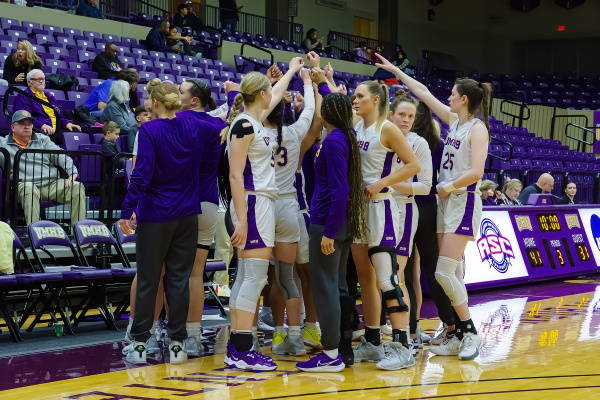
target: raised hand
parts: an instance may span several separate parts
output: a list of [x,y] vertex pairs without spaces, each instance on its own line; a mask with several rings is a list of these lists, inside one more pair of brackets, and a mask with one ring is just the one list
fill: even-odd
[[306,57],[308,61],[309,61],[312,68],[316,67],[320,67],[320,57],[316,52],[312,51],[310,51],[307,55]]
[[266,75],[268,78],[272,86],[275,82],[276,82],[280,80],[283,75],[283,74],[280,70],[276,64],[273,64],[267,71]]
[[304,62],[303,58],[299,57],[295,57],[290,61],[289,65],[289,69],[294,72],[299,72],[304,66]]

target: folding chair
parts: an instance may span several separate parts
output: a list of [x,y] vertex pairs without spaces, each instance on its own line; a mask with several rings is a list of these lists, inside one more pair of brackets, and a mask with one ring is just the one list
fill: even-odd
[[221,260],[212,260],[206,262],[203,274],[204,283],[204,287],[215,300],[223,318],[227,315],[225,311],[224,307],[220,299],[214,289],[212,283],[214,276],[215,272],[220,271],[227,271],[227,266],[225,262]]
[[[80,323],[91,308],[97,308],[107,327],[114,330],[118,330],[115,323],[114,317],[106,304],[104,295],[106,283],[112,281],[112,272],[108,269],[104,270],[82,267],[82,262],[74,246],[68,238],[62,227],[52,221],[40,221],[30,224],[28,230],[33,256],[39,265],[44,269],[44,264],[38,253],[39,250],[47,254],[56,265],[57,260],[46,247],[47,245],[66,247],[70,249],[77,266],[69,268],[72,270],[62,272],[63,282],[63,288],[65,292],[67,301],[72,310],[71,319],[74,327]],[[67,289],[73,290],[86,288],[81,293],[82,298],[76,306],[71,305]]]

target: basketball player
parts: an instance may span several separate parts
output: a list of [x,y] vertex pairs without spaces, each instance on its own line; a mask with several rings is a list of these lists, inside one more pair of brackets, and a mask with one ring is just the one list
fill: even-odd
[[[468,298],[463,278],[464,273],[462,258],[468,241],[473,241],[477,233],[481,219],[482,205],[479,188],[483,174],[489,140],[488,106],[492,87],[466,78],[457,80],[449,98],[449,106],[445,105],[434,97],[425,86],[408,76],[384,58],[378,55],[380,62],[376,65],[393,73],[443,121],[451,127],[445,142],[445,147],[437,190],[439,199],[437,229],[439,235],[440,251],[435,274],[438,281],[450,299],[458,317],[455,335],[447,335],[447,339],[440,346],[429,349],[436,355],[456,355],[463,360],[472,360],[478,356],[482,341],[471,318],[468,306]],[[481,105],[484,121],[475,117]]]
[[[408,308],[398,280],[398,267],[396,255],[396,247],[399,241],[399,213],[396,202],[392,197],[391,185],[404,181],[419,172],[420,168],[417,158],[399,128],[389,121],[389,101],[387,87],[374,81],[362,82],[356,89],[354,104],[356,114],[355,127],[361,155],[361,166],[365,196],[365,216],[367,224],[367,234],[352,245],[352,253],[356,264],[358,277],[361,289],[365,322],[365,335],[354,352],[354,359],[358,362],[363,360],[378,361],[378,368],[389,370],[401,369],[414,365],[414,359],[408,341]],[[380,331],[381,297],[386,301],[386,307],[392,326],[392,337],[391,350],[386,357],[381,340]],[[397,156],[404,165],[392,173],[393,164]]]
[[[231,239],[231,244],[239,249],[240,257],[236,281],[232,289],[230,300],[232,333],[227,348],[225,363],[231,367],[253,371],[267,371],[276,369],[277,365],[269,357],[263,356],[253,348],[253,338],[252,331],[257,306],[260,294],[267,281],[268,267],[274,242],[275,226],[275,202],[278,192],[275,182],[274,157],[269,144],[269,140],[262,123],[280,101],[293,75],[303,67],[303,59],[294,57],[290,62],[288,71],[272,89],[267,75],[256,72],[249,73],[243,79],[228,120],[228,126],[222,132],[222,140],[226,141],[228,158],[232,219],[235,229]],[[243,105],[244,112],[239,114]]]

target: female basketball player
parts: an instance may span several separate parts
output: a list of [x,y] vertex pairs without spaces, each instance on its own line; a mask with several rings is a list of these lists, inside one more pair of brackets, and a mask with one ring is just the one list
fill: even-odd
[[[410,298],[407,286],[413,286],[413,282],[406,282],[404,272],[409,257],[413,248],[413,240],[418,224],[419,212],[414,199],[414,195],[427,195],[431,190],[432,166],[431,153],[427,143],[424,139],[411,130],[417,113],[417,101],[409,94],[402,91],[398,91],[392,104],[390,119],[401,131],[417,157],[422,170],[417,175],[416,180],[412,177],[403,182],[392,185],[394,198],[397,204],[400,218],[399,243],[396,250],[400,282],[405,282],[401,287],[404,300]],[[417,353],[419,348],[418,341],[413,340],[413,356]],[[401,323],[409,323],[409,315],[405,313],[400,313],[403,319]],[[410,309],[418,307],[416,302],[405,301]],[[397,158],[393,169],[398,169],[404,164]]]
[[189,279],[194,258],[194,247],[197,235],[198,223],[197,215],[201,213],[199,198],[199,167],[204,145],[201,129],[195,121],[175,118],[175,113],[181,106],[177,85],[162,83],[152,90],[150,96],[155,119],[144,124],[139,131],[139,149],[136,167],[133,171],[127,194],[122,206],[120,228],[127,235],[137,228],[136,255],[139,267],[135,317],[131,330],[131,335],[135,341],[127,357],[128,361],[138,364],[146,363],[146,350],[154,315],[154,302],[146,300],[156,298],[160,278],[164,262],[165,276],[168,284],[167,303],[170,309],[168,331],[171,341],[169,348],[171,363],[181,363],[188,359],[182,343],[187,337],[185,324],[189,305]]
[[[272,89],[268,77],[258,72],[250,73],[244,77],[240,86],[240,92],[236,97],[228,121],[228,126],[222,132],[222,140],[226,140],[229,168],[229,179],[231,186],[232,220],[236,228],[231,238],[231,244],[240,249],[240,259],[236,281],[232,289],[230,300],[232,334],[228,346],[225,363],[232,367],[256,371],[274,370],[278,367],[269,357],[265,357],[252,349],[253,345],[252,329],[259,296],[267,280],[268,265],[274,243],[275,225],[275,202],[278,192],[275,182],[274,160],[269,141],[262,123],[280,101],[293,75],[303,67],[303,59],[294,57],[290,62],[288,71]],[[244,112],[239,114],[243,105]]]
[[[457,80],[449,98],[449,106],[445,105],[434,97],[425,86],[405,74],[378,54],[380,61],[377,65],[393,73],[443,121],[451,127],[445,142],[445,147],[437,190],[439,199],[437,231],[440,236],[440,254],[436,269],[436,278],[450,299],[458,317],[456,334],[448,337],[439,347],[430,349],[436,355],[458,355],[461,360],[471,360],[478,356],[482,341],[471,318],[468,306],[468,298],[463,278],[463,268],[462,257],[468,241],[474,240],[480,225],[482,206],[479,188],[483,174],[489,139],[488,107],[492,87],[466,78]],[[484,118],[483,122],[475,116],[481,106]]]
[[[265,132],[270,140],[270,145],[275,156],[275,179],[279,193],[275,206],[275,244],[274,248],[276,281],[283,295],[287,312],[289,330],[282,343],[275,343],[272,350],[276,354],[283,354],[300,355],[306,352],[301,335],[301,302],[299,290],[294,280],[294,264],[296,260],[297,246],[300,239],[300,226],[298,218],[299,205],[294,186],[295,182],[295,175],[300,156],[301,144],[311,125],[315,109],[315,99],[312,84],[308,69],[301,68],[300,75],[304,84],[304,92],[305,108],[298,120],[291,125],[283,127],[284,102],[281,100],[265,121]],[[283,309],[280,316],[274,315],[276,329],[283,326]]]
[[339,372],[346,367],[338,349],[340,342],[340,297],[347,294],[345,271],[350,246],[353,237],[359,237],[364,234],[365,226],[363,203],[364,196],[361,189],[362,179],[360,165],[360,154],[357,141],[351,126],[352,122],[352,109],[347,96],[337,93],[333,93],[324,98],[321,109],[324,126],[328,133],[315,157],[315,171],[316,185],[311,204],[311,218],[309,247],[311,282],[315,304],[322,331],[322,344],[324,351],[307,361],[297,363],[297,369],[307,372]]
[[212,110],[217,109],[215,101],[211,96],[211,89],[203,80],[193,78],[187,80],[180,85],[180,92],[182,105],[181,112],[177,113],[177,118],[191,118],[197,121],[205,131],[203,135],[206,139],[200,167],[200,197],[202,213],[198,215],[198,237],[196,255],[190,279],[190,306],[186,326],[188,337],[185,342],[185,348],[188,356],[199,356],[201,352],[200,340],[201,334],[200,328],[204,302],[204,292],[203,271],[216,230],[219,199],[217,185],[218,164],[224,145],[221,141],[220,132],[226,125],[222,118],[210,116],[205,110],[206,105]]
[[[362,343],[355,349],[354,356],[355,361],[367,360],[378,361],[378,368],[392,370],[404,368],[414,365],[414,359],[408,343],[408,317],[404,315],[408,310],[397,276],[398,269],[396,255],[396,247],[399,241],[399,214],[396,202],[392,197],[390,186],[406,180],[420,171],[418,160],[399,128],[389,121],[389,102],[387,86],[371,81],[362,83],[356,88],[354,104],[357,116],[355,128],[361,151],[361,166],[366,197],[365,206],[365,216],[367,224],[367,234],[354,242],[352,252],[356,264],[358,277],[361,289],[365,322],[365,337],[361,338]],[[381,297],[386,301],[386,307],[392,326],[392,338],[391,350],[386,358],[380,339]],[[405,165],[392,173],[394,161],[397,156]],[[379,283],[380,295],[377,287]]]

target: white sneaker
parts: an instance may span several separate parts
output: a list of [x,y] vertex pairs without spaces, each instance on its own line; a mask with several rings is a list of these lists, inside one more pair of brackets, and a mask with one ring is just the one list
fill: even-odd
[[446,340],[446,336],[448,331],[447,325],[443,323],[443,327],[439,329],[436,333],[435,337],[431,338],[430,344],[435,345],[440,345]]
[[391,327],[387,324],[380,326],[380,331],[382,336],[391,336],[392,334],[392,327]]
[[481,337],[477,334],[468,332],[464,334],[462,342],[462,349],[459,354],[459,359],[464,360],[472,360],[476,358],[479,354],[479,350],[482,345],[482,341]]
[[174,364],[178,364],[183,363],[187,361],[187,353],[184,346],[182,342],[176,341],[171,341],[169,347],[170,363]]
[[303,340],[301,336],[295,340],[290,338],[289,333],[282,343],[274,346],[273,345],[272,352],[279,355],[291,355],[295,356],[302,355],[306,354],[306,351]]
[[418,324],[417,333],[417,335],[420,337],[421,345],[420,347],[422,347],[423,343],[430,343],[432,339],[429,335],[427,335],[423,329],[422,330]]
[[273,332],[275,328],[274,329],[274,324],[272,314],[270,313],[264,312],[260,312],[258,317],[258,321],[257,326],[258,330],[265,332]]
[[352,341],[359,341],[361,337],[365,335],[364,331],[358,330],[352,332]]
[[432,347],[429,348],[429,351],[436,355],[448,356],[449,355],[459,355],[462,349],[462,342],[454,335],[445,340],[441,345]]
[[147,353],[150,354],[157,354],[160,352],[160,348],[158,340],[156,335],[152,335],[146,344],[147,344]]
[[364,361],[375,362],[379,361],[385,357],[385,354],[383,344],[376,346],[370,343],[368,343],[364,337],[361,337],[361,342],[354,351],[354,361],[359,362]]
[[197,357],[201,356],[203,353],[203,348],[201,344],[198,339],[194,336],[188,336],[188,337],[184,342],[186,352],[188,356]]
[[136,341],[131,344],[131,348],[128,352],[126,356],[126,361],[130,362],[134,364],[146,364],[146,343]]
[[122,350],[122,354],[125,356],[129,354],[129,353],[133,348],[133,342],[128,342],[130,343],[125,346],[124,346]]
[[411,339],[411,342],[409,343],[412,347],[412,353],[415,358],[418,354],[419,352],[419,348],[423,345],[421,344],[420,346],[419,339],[417,338]]
[[390,345],[390,353],[376,365],[378,368],[386,370],[397,370],[407,368],[413,366],[415,362],[411,349],[405,348],[401,343],[397,342],[391,342]]

